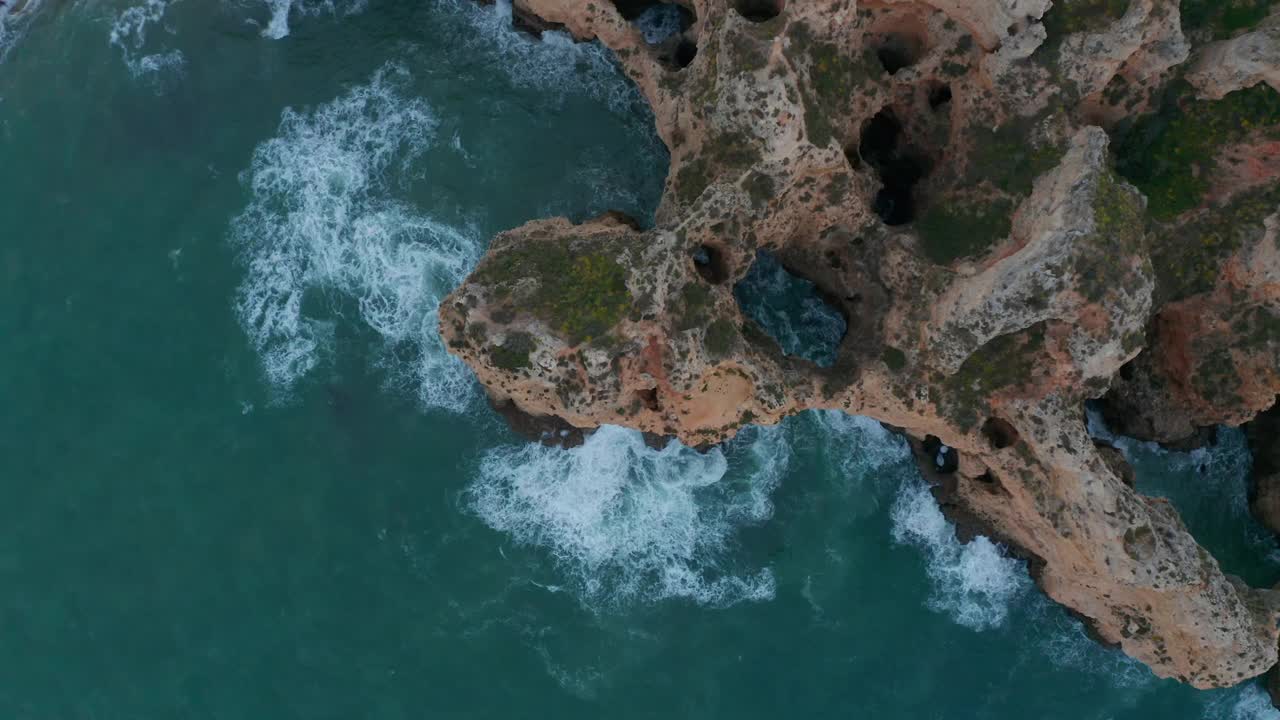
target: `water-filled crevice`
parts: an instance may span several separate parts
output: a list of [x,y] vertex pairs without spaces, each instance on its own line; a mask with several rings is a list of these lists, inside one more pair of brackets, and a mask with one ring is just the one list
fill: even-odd
[[[1242,578],[1253,587],[1271,587],[1280,577],[1280,543],[1275,535],[1260,523],[1250,508],[1249,487],[1253,461],[1245,431],[1238,428],[1219,427],[1208,445],[1184,452],[1167,449],[1152,442],[1145,442],[1114,433],[1107,425],[1097,403],[1091,403],[1086,410],[1087,428],[1094,439],[1110,445],[1132,469],[1135,490],[1145,496],[1163,498],[1170,502],[1195,540],[1216,559],[1223,570]],[[1127,549],[1139,553],[1143,552],[1144,540],[1141,528],[1134,528],[1126,544]],[[1104,451],[1102,459],[1113,462]]]
[[735,0],[733,7],[739,15],[752,22],[765,22],[774,18],[782,12],[784,5],[784,0]]
[[873,210],[889,226],[901,225],[914,221],[916,212],[915,186],[925,177],[929,167],[928,161],[903,141],[903,124],[892,110],[886,108],[875,115],[863,128],[858,149],[861,159],[876,170],[882,184],[873,201]]
[[615,6],[624,19],[630,22],[638,29],[658,60],[669,69],[678,70],[690,65],[697,56],[697,43],[693,31],[696,17],[693,11],[679,3],[656,0],[613,0]]
[[734,294],[743,312],[778,343],[785,354],[803,358],[823,367],[830,367],[836,360],[840,344],[847,330],[847,323],[840,310],[828,303],[814,283],[792,274],[770,253],[761,250],[747,275],[734,286]]

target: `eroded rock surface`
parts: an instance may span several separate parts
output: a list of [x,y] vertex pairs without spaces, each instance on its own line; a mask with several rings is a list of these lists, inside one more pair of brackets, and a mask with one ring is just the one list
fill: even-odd
[[[1278,599],[1273,591],[1246,587],[1197,545],[1169,503],[1136,493],[1119,454],[1095,444],[1085,429],[1084,402],[1105,397],[1150,438],[1176,439],[1210,423],[1245,423],[1280,393],[1276,163],[1280,98],[1264,83],[1214,101],[1201,98],[1183,76],[1196,38],[1220,43],[1217,29],[1186,28],[1172,0],[989,1],[697,0],[685,3],[695,19],[677,35],[652,44],[624,17],[636,4],[601,0],[516,0],[520,11],[610,47],[650,104],[673,162],[653,229],[611,214],[576,225],[562,218],[536,221],[498,236],[472,276],[441,305],[441,331],[451,349],[472,367],[495,401],[586,429],[617,423],[698,446],[724,441],[748,424],[773,423],[807,408],[830,408],[871,416],[919,438],[935,437],[959,453],[947,502],[1033,562],[1044,592],[1089,621],[1097,634],[1163,675],[1204,687],[1231,685],[1276,665]],[[846,320],[847,331],[830,368],[787,353],[739,307],[733,291],[762,250],[770,252],[790,271],[812,282]]]

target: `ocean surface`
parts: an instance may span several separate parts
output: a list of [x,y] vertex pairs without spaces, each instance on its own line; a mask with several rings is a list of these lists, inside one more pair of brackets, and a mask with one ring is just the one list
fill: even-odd
[[[984,538],[962,547],[921,481],[903,441],[868,419],[811,412],[773,428],[751,429],[720,450],[649,449],[634,432],[606,426],[575,451],[551,450],[515,437],[486,405],[471,375],[444,352],[434,328],[438,300],[472,268],[492,234],[539,216],[587,217],[613,207],[650,219],[669,163],[646,108],[603,49],[551,34],[539,43],[510,29],[509,8],[454,0],[11,0],[0,18],[0,719],[779,718],[1161,720],[1280,718],[1257,683],[1206,693],[1153,677],[1144,667],[1088,640],[1079,624],[1037,592],[1022,566]],[[1249,457],[1239,431],[1223,430],[1215,447],[1181,455],[1120,438],[1146,492],[1171,497],[1226,568],[1262,585],[1280,580],[1276,541],[1249,520],[1245,499]],[[810,352],[843,324],[802,296],[807,288],[766,267],[737,293],[794,353]]]

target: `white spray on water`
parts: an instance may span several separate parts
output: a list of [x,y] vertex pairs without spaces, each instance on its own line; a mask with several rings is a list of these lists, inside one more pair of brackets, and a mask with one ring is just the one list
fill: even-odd
[[768,568],[736,570],[725,563],[737,529],[766,520],[773,512],[768,498],[784,473],[791,452],[780,428],[754,430],[731,447],[732,463],[719,448],[703,454],[673,442],[660,451],[647,446],[640,432],[607,425],[591,435],[583,446],[565,451],[533,444],[495,448],[484,455],[477,478],[468,491],[471,507],[492,528],[510,534],[517,543],[545,548],[569,577],[582,602],[595,607],[684,597],[712,607],[773,598],[774,577]]
[[289,17],[291,12],[306,16],[314,16],[323,13],[348,16],[361,12],[367,7],[367,0],[264,0],[270,13],[269,21],[262,31],[262,36],[274,39],[282,39],[290,34]]
[[387,65],[368,83],[311,112],[285,110],[278,136],[256,148],[250,169],[243,176],[253,193],[253,201],[233,223],[233,238],[249,271],[236,298],[237,315],[263,361],[266,376],[276,387],[286,390],[315,367],[325,352],[335,312],[309,310],[308,294],[356,301],[360,320],[375,331],[399,358],[408,347],[413,361],[392,364],[414,384],[424,405],[461,411],[473,397],[473,382],[462,363],[446,353],[436,328],[437,307],[443,296],[460,282],[477,260],[480,245],[470,234],[421,214],[393,197],[395,177],[403,176],[432,142],[437,122],[427,102],[402,92],[409,73],[398,65]]
[[118,14],[113,21],[109,36],[109,43],[120,50],[123,60],[131,75],[137,78],[158,74],[166,70],[180,71],[185,62],[185,57],[180,50],[166,50],[149,53],[145,51],[149,27],[161,24],[168,9],[176,0],[146,0],[143,4],[128,8]]

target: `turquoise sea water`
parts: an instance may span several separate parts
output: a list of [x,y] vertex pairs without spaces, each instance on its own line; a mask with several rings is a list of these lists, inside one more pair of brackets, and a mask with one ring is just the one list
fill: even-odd
[[[0,342],[0,718],[819,718],[1277,719],[1258,685],[1205,693],[1154,678],[1144,667],[1089,642],[1078,624],[1034,590],[1023,568],[984,539],[961,547],[915,472],[902,442],[869,420],[815,412],[745,434],[720,451],[651,450],[632,432],[606,427],[573,452],[533,446],[510,433],[434,336],[435,302],[468,271],[493,233],[540,215],[588,216],[610,207],[650,216],[668,163],[646,111],[601,49],[552,36],[540,44],[512,32],[503,10],[459,0],[39,0],[0,29]],[[1274,541],[1248,522],[1242,495],[1249,459],[1238,436],[1227,433],[1215,448],[1184,456],[1125,442],[1145,491],[1171,496],[1224,565],[1260,584],[1280,579]]]

